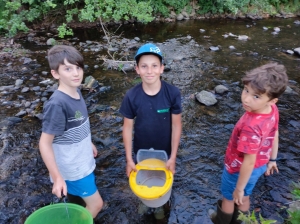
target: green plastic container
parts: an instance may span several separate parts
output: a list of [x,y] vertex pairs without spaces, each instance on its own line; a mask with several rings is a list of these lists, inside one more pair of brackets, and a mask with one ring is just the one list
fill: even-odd
[[[34,212],[26,219],[25,224],[93,224],[93,220],[92,216],[89,211],[85,208],[76,204],[68,203],[56,203],[58,204],[54,204],[43,207],[39,209]],[[66,207],[68,209],[68,213],[66,209]]]

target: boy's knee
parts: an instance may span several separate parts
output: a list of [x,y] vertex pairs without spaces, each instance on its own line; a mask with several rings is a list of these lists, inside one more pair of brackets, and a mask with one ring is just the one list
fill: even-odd
[[100,200],[97,206],[98,212],[100,212],[102,210],[104,203],[102,199],[101,202]]

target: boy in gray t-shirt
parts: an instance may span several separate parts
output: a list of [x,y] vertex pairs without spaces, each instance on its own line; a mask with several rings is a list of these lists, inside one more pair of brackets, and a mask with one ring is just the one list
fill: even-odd
[[94,158],[97,154],[97,150],[91,140],[90,126],[88,114],[85,102],[78,88],[82,82],[83,76],[83,57],[74,47],[62,45],[56,45],[49,50],[48,55],[48,60],[50,67],[52,76],[59,81],[58,89],[54,92],[44,107],[43,114],[43,122],[42,133],[39,144],[41,155],[49,171],[51,180],[53,183],[52,193],[59,197],[69,194],[81,197],[93,217],[96,217],[103,206],[103,201],[97,189],[95,182],[95,177],[93,172],[95,168],[95,160]]

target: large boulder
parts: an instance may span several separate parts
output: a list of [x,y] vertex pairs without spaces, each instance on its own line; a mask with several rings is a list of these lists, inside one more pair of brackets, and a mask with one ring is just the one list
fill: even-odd
[[217,103],[217,101],[215,95],[212,93],[204,90],[202,91],[201,92],[196,94],[196,99],[201,103],[205,104],[207,106],[211,106]]

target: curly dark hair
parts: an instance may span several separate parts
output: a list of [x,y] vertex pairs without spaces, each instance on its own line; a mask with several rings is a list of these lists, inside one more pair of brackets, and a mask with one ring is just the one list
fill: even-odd
[[288,82],[288,77],[286,73],[286,69],[285,66],[274,62],[273,62],[266,64],[249,71],[245,73],[247,74],[242,78],[243,85],[249,85],[256,91],[260,94],[268,93],[267,94],[267,95],[270,99],[271,100],[275,98],[279,98],[279,97],[286,89]]

